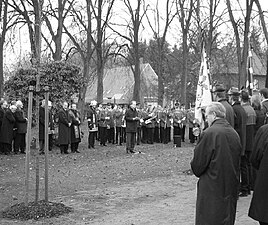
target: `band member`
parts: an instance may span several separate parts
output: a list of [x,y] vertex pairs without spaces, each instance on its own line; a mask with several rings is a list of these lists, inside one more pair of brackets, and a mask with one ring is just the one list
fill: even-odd
[[122,134],[123,127],[122,129],[123,121],[123,111],[122,107],[118,105],[118,106],[116,105],[114,109],[115,122],[116,130],[116,138],[115,143],[121,145],[122,145],[123,141],[123,132]]
[[99,107],[99,116],[98,114],[99,118],[98,117],[99,125],[99,133],[100,145],[105,146],[106,146],[107,136],[107,121],[109,118],[107,116],[107,112],[105,108],[100,104]]
[[169,142],[169,139],[168,134],[169,136],[168,128],[168,124],[169,126],[169,130],[170,128],[170,118],[169,113],[166,107],[161,111],[159,112],[160,128],[160,142],[166,144]]
[[87,112],[88,130],[89,130],[88,143],[88,148],[95,148],[95,143],[96,135],[98,130],[97,123],[97,117],[96,108],[97,102],[92,100],[89,108]]
[[136,111],[137,109],[138,117],[141,119],[137,121],[137,132],[136,137],[137,145],[140,145],[141,141],[141,125],[143,121],[141,118],[142,118],[142,113],[140,105],[140,103],[137,103],[137,106]]
[[182,114],[183,115],[181,121],[181,136],[182,142],[185,142],[185,132],[187,121],[187,112],[184,104],[181,104],[181,108]]
[[110,143],[114,144],[115,140],[114,141],[115,137],[115,132],[114,115],[114,111],[110,102],[109,104],[108,102],[107,107],[107,141]]
[[144,119],[145,125],[146,123],[147,132],[148,136],[146,137],[148,138],[147,143],[149,144],[153,144],[154,142],[154,136],[155,124],[155,120],[157,116],[155,112],[156,111],[154,106],[150,106],[148,109],[148,116]]
[[126,143],[126,125],[125,114],[128,108],[128,105],[124,105],[123,110],[123,114],[122,123],[123,121],[122,126],[122,137],[123,143]]
[[155,126],[154,133],[154,142],[159,143],[160,143],[160,123],[159,114],[162,110],[162,108],[159,104],[156,108],[155,113],[156,117],[154,121]]
[[179,103],[175,103],[175,108],[173,112],[173,122],[174,132],[174,136],[179,136],[177,135],[181,136],[182,134],[182,129],[183,125],[182,120],[184,117],[184,116],[180,108],[180,104]]
[[140,119],[141,127],[141,142],[143,143],[147,143],[148,139],[148,134],[146,125],[144,120],[147,116],[148,118],[148,111],[147,113],[146,108],[145,110],[144,108],[140,110],[140,115],[141,121]]

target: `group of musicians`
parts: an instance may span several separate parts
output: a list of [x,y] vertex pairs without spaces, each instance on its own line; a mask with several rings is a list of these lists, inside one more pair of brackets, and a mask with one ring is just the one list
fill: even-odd
[[[173,127],[173,135],[179,135],[183,143],[185,140],[185,130],[187,123],[189,127],[189,137],[190,143],[194,143],[196,138],[193,132],[194,127],[198,126],[195,120],[194,113],[194,106],[189,109],[185,109],[185,106],[176,102],[173,108],[149,105],[143,108],[138,103],[136,108],[139,120],[137,120],[137,125],[136,144],[145,143],[149,144],[158,143],[168,144],[171,140],[171,127]],[[90,128],[89,133],[93,127],[98,127],[96,134],[96,139],[100,141],[100,144],[104,146],[108,143],[123,145],[122,143],[126,142],[126,134],[125,132],[126,128],[125,113],[128,107],[127,105],[120,105],[108,103],[106,106],[101,104],[97,105],[96,102],[91,102],[88,119]],[[89,142],[89,148],[94,146],[91,139]],[[96,123],[92,123],[93,119]],[[95,119],[92,117],[95,116]]]

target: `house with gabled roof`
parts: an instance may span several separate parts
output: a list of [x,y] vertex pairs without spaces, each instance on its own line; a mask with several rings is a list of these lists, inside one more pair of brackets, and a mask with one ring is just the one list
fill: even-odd
[[[213,80],[225,84],[226,87],[229,88],[233,86],[238,87],[238,80],[239,80],[237,63],[233,61],[233,62],[228,61],[228,65],[221,64],[217,69],[217,71],[212,71],[213,76]],[[257,54],[252,50],[252,56],[251,60],[253,72],[253,89],[260,89],[265,87],[266,75],[266,66],[265,64]]]
[[[133,72],[129,66],[119,66],[121,67],[108,68],[104,69],[103,84],[103,102],[104,104],[109,102],[119,104],[128,104],[132,100],[134,87],[134,76]],[[157,75],[149,63],[140,64],[141,78],[141,89],[140,93],[141,99],[141,105],[149,101],[157,101],[158,91],[158,77]],[[85,99],[86,103],[97,99],[97,79],[96,79],[88,86]]]

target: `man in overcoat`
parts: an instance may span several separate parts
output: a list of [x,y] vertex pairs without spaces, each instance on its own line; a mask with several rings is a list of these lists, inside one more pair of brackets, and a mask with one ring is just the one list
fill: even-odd
[[246,130],[246,138],[245,153],[241,158],[241,180],[240,197],[249,195],[253,189],[253,181],[252,168],[249,160],[252,151],[253,145],[255,128],[256,120],[256,114],[254,109],[251,105],[249,101],[250,101],[249,94],[247,90],[242,90],[241,93],[241,105],[244,109],[247,115]]
[[256,134],[252,152],[250,160],[254,168],[257,169],[257,177],[255,183],[253,195],[250,206],[249,211],[249,216],[255,220],[259,221],[260,225],[268,225],[268,187],[268,124],[260,127]]
[[225,118],[225,114],[226,110],[222,104],[217,102],[212,102],[206,109],[205,115],[209,126],[202,134],[194,150],[194,156],[191,162],[191,167],[193,172],[199,179],[197,186],[196,217],[195,222],[196,225],[215,225],[224,224],[233,225],[235,222],[236,209],[237,203],[237,196],[239,185],[239,168],[241,149],[240,139],[237,133]]
[[17,108],[15,105],[11,105],[10,107],[6,109],[2,122],[1,133],[0,138],[2,145],[3,150],[2,150],[4,154],[10,154],[12,150],[12,143],[14,135],[14,130],[13,130],[15,126],[15,119],[14,114]]
[[[245,155],[246,147],[246,130],[247,118],[247,114],[245,110],[241,105],[240,98],[240,93],[238,89],[239,88],[232,87],[228,92],[229,97],[229,101],[233,108],[235,114],[234,121],[234,128],[237,132],[239,134],[242,147],[242,151],[241,155],[242,159]],[[241,190],[240,188],[241,193],[238,194],[242,197],[245,196],[247,196],[248,192],[243,190],[243,185],[245,185],[241,183]],[[243,182],[245,181],[243,180],[242,180]]]
[[63,102],[62,107],[59,111],[58,114],[58,143],[60,146],[60,150],[62,154],[68,154],[68,146],[71,142],[71,129],[70,131],[71,123],[71,119],[68,112],[68,104],[67,102]]
[[129,107],[126,111],[125,115],[126,125],[126,152],[129,153],[135,153],[134,149],[135,145],[135,141],[137,129],[137,121],[139,120],[137,111],[136,110],[136,101],[132,101]]
[[[40,150],[39,154],[45,154],[44,150],[45,138],[45,99],[43,99],[41,105],[39,112],[39,136]],[[50,101],[48,101],[48,139],[49,151],[52,151],[53,144],[53,140],[54,124],[52,112],[51,110],[52,106],[52,102]]]

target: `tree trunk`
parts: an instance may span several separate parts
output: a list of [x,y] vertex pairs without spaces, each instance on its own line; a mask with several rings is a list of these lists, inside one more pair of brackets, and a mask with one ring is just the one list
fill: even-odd
[[187,33],[184,29],[183,34],[183,60],[182,67],[181,84],[181,104],[182,102],[185,106],[186,104],[186,96],[187,78],[187,73],[188,55],[187,37]]

